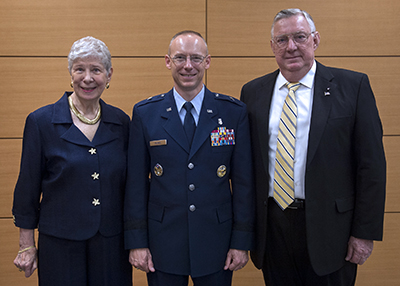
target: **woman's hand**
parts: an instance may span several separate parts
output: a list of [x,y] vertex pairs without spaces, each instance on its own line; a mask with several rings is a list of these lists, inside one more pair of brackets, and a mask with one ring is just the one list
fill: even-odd
[[20,242],[19,240],[20,249],[14,261],[15,266],[21,271],[24,271],[27,278],[31,276],[37,267],[37,250],[35,246],[34,233],[34,229],[26,229],[20,228]]
[[14,261],[15,266],[21,271],[25,271],[25,277],[30,277],[37,268],[37,251],[35,247],[33,245],[33,247],[26,250],[21,249],[18,254]]

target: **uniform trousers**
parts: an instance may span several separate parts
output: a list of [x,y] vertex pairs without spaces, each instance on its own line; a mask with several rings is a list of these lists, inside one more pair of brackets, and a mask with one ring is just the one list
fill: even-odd
[[[163,272],[156,270],[155,272],[151,272],[147,274],[148,286],[188,286],[189,276],[185,275],[176,275]],[[198,277],[191,277],[194,286],[230,286],[232,282],[232,276],[233,272],[229,270],[223,270],[216,273],[204,276]]]
[[268,202],[268,213],[267,230],[266,253],[263,270],[265,284],[269,286],[280,286],[284,285],[297,286],[349,286],[354,285],[357,271],[357,265],[346,261],[344,266],[336,272],[323,276],[318,276],[314,271],[309,258],[307,246],[306,235],[305,208],[282,210],[271,197]]
[[129,252],[124,250],[123,233],[110,237],[105,237],[98,233],[93,237],[87,240],[82,241],[78,241],[63,239],[39,233],[38,246],[38,273],[40,286],[113,286],[132,286],[132,267],[129,261]]

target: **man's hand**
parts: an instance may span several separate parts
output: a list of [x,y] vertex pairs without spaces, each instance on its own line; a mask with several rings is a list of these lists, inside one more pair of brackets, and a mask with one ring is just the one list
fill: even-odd
[[348,243],[348,251],[345,260],[348,261],[353,262],[351,263],[362,265],[368,258],[371,254],[373,249],[373,242],[372,240],[368,240],[356,238],[352,236],[351,236]]
[[147,248],[141,248],[139,249],[131,249],[130,252],[129,257],[129,261],[136,269],[141,270],[147,273],[150,272],[155,272],[155,270],[152,259],[152,256],[149,249]]
[[247,263],[249,259],[247,251],[234,249],[230,249],[227,255],[227,257],[225,265],[224,270],[228,270],[235,271],[242,269]]

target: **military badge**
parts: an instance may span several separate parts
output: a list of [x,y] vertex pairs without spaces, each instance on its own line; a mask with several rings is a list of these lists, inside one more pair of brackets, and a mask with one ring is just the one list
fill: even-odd
[[226,171],[227,169],[225,165],[221,165],[217,170],[217,176],[221,178],[225,176],[226,175]]
[[157,163],[154,168],[154,174],[159,177],[160,176],[164,175],[163,174],[163,167],[159,164]]
[[211,146],[216,147],[214,146],[234,145],[235,145],[235,137],[234,130],[232,129],[226,129],[226,127],[218,127],[218,129],[211,132]]

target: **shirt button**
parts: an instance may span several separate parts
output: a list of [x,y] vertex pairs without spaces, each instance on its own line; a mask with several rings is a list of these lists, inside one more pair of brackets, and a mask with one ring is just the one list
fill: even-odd
[[193,163],[189,163],[188,166],[188,167],[191,171],[194,167],[194,164]]
[[189,187],[189,189],[190,191],[194,191],[195,189],[195,185],[194,184],[190,184]]
[[190,211],[193,212],[197,209],[196,208],[195,205],[190,205],[189,208]]

